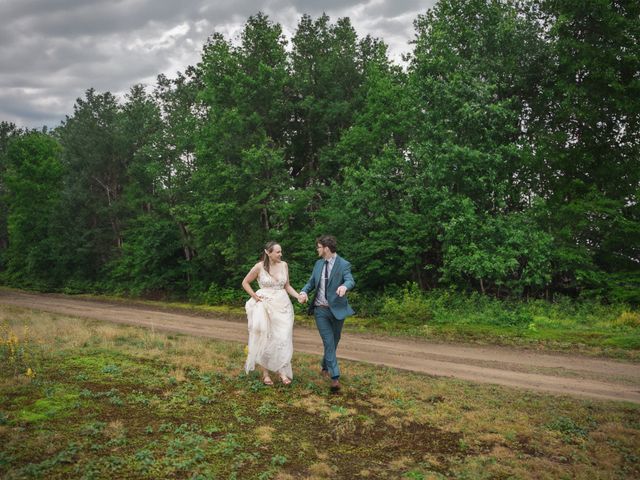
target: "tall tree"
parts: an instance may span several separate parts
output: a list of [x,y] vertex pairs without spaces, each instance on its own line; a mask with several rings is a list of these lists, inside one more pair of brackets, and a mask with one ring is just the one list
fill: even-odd
[[8,213],[6,179],[7,161],[8,163],[7,154],[9,142],[14,138],[24,133],[21,129],[17,128],[15,124],[3,120],[0,124],[0,271],[4,270],[3,261],[4,253],[8,245],[7,217]]
[[[542,29],[537,11],[520,2],[443,0],[415,21],[417,33],[410,68],[410,80],[418,108],[415,112],[416,130],[410,146],[411,158],[419,165],[418,172],[426,194],[420,195],[422,208],[430,212],[431,239],[423,245],[440,245],[442,263],[434,265],[446,280],[455,280],[458,284],[483,291],[496,291],[507,284],[521,292],[525,288],[540,288],[548,277],[548,269],[535,276],[522,275],[533,262],[539,266],[548,265],[548,250],[540,227],[515,212],[527,212],[531,202],[527,179],[531,172],[533,146],[525,140],[527,112],[543,75],[545,45],[540,38]],[[473,251],[457,247],[473,237],[474,225],[494,225],[495,238],[473,245]],[[524,239],[508,248],[500,248],[507,237],[517,234]],[[536,258],[526,239],[541,238],[541,248],[536,251]],[[482,258],[493,258],[494,262],[478,261]]]
[[197,247],[199,268],[212,280],[222,283],[236,277],[260,251],[260,247],[271,231],[280,229],[286,219],[278,215],[282,198],[289,187],[290,183],[283,156],[283,148],[286,141],[286,120],[289,116],[285,92],[287,82],[285,42],[280,25],[272,23],[265,15],[259,14],[249,18],[242,33],[240,46],[233,47],[220,35],[212,36],[205,48],[202,61],[198,68],[202,86],[200,98],[205,111],[204,125],[197,135],[197,167],[194,176],[194,202],[190,222]]
[[84,99],[77,99],[72,115],[56,130],[63,148],[63,160],[66,167],[73,174],[66,178],[65,195],[65,209],[69,216],[68,230],[72,247],[76,252],[75,270],[77,277],[86,280],[97,279],[102,268],[114,255],[122,244],[121,196],[126,179],[127,163],[118,125],[120,108],[115,97],[109,92],[100,94],[89,88]]
[[555,271],[556,288],[574,289],[602,286],[604,279],[603,272],[638,271],[640,263],[640,221],[638,215],[638,192],[640,185],[640,5],[634,1],[591,0],[583,2],[542,1],[542,8],[548,28],[548,76],[536,101],[532,103],[531,124],[532,141],[536,146],[536,157],[539,175],[535,191],[549,201],[548,224],[556,240]]
[[64,170],[60,157],[61,147],[52,137],[42,133],[32,132],[16,138],[9,142],[6,158],[7,162],[4,176],[7,190],[8,216],[7,220],[9,239],[7,252],[6,275],[10,282],[14,285],[48,289],[59,285],[64,274],[57,259],[63,245],[57,242],[55,215],[60,206],[60,195]]
[[179,281],[184,275],[176,271],[180,258],[180,239],[178,230],[169,217],[167,205],[163,204],[156,190],[159,186],[160,166],[163,162],[163,124],[160,110],[155,98],[146,93],[143,85],[136,85],[130,90],[119,112],[117,124],[118,140],[123,146],[123,157],[126,162],[126,181],[122,187],[119,216],[122,223],[122,244],[105,269],[111,281],[110,290],[127,291],[137,294],[164,293],[171,288],[180,289]]
[[339,140],[341,133],[351,125],[354,113],[357,109],[358,90],[363,80],[363,63],[359,57],[357,35],[348,18],[342,18],[332,25],[328,16],[324,14],[314,21],[309,15],[302,16],[292,40],[291,65],[292,70],[293,118],[291,145],[288,158],[297,185],[308,187],[315,184],[324,185],[334,177],[340,166],[339,161],[328,153]]

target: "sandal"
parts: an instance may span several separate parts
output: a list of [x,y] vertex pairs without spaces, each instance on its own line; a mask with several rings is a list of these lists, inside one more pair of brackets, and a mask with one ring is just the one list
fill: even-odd
[[283,384],[286,385],[290,385],[292,381],[285,375],[281,375],[280,378]]
[[274,384],[272,380],[269,375],[264,375],[262,380],[264,385],[271,386]]

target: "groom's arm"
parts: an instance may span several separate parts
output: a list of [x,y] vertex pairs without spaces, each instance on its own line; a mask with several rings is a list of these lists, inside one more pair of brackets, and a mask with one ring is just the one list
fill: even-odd
[[345,261],[345,265],[343,269],[343,280],[342,285],[346,287],[347,291],[348,291],[352,290],[355,286],[355,281],[351,272],[351,265],[349,262]]
[[305,285],[301,290],[301,292],[308,294],[310,292],[315,289],[316,285],[315,284],[315,278],[313,273],[312,273],[308,281]]
[[302,289],[299,291],[302,293],[308,294],[316,288],[315,273],[318,262],[316,262],[312,271],[311,275],[309,279]]

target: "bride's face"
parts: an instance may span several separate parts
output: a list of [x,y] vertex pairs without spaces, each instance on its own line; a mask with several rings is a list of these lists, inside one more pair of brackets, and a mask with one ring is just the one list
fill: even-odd
[[267,253],[271,262],[273,263],[277,263],[281,261],[282,255],[282,250],[280,245],[275,245],[271,250],[271,251]]

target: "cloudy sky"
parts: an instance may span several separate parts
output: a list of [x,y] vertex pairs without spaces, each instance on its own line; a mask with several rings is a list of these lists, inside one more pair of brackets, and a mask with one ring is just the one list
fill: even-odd
[[170,76],[198,62],[206,38],[216,30],[229,39],[236,40],[248,16],[262,10],[274,21],[281,24],[287,39],[291,37],[302,14],[306,13],[316,18],[325,11],[334,23],[339,17],[348,16],[361,37],[368,33],[385,41],[394,60],[400,61],[401,54],[410,51],[409,41],[414,37],[413,20],[433,4],[436,0],[267,0],[261,1],[239,0],[0,0],[0,120],[9,121],[23,127],[55,127],[68,115],[72,114],[74,101],[92,87],[101,92],[109,91],[120,96],[136,83],[154,85],[157,74],[164,73]]

